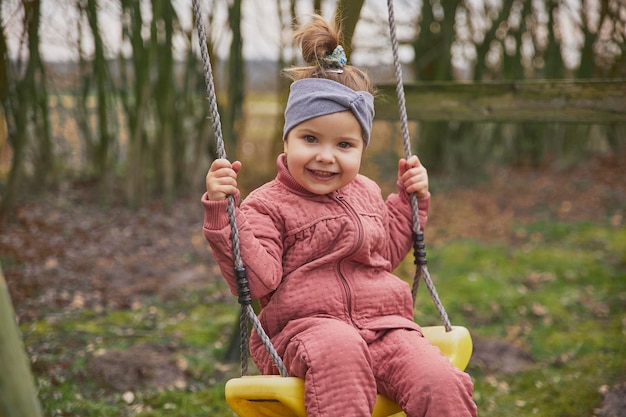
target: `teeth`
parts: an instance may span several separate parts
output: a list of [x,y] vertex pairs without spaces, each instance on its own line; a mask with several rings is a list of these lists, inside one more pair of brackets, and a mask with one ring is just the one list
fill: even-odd
[[314,175],[322,177],[330,177],[334,175],[333,173],[324,171],[312,171]]

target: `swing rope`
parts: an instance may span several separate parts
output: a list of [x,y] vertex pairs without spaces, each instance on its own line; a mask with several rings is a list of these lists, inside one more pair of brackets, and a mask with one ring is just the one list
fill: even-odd
[[[252,301],[245,267],[241,258],[239,234],[236,222],[234,197],[230,194],[227,198],[227,210],[231,231],[231,237],[235,276],[237,277],[238,301],[241,305],[240,326],[241,348],[241,376],[248,375],[248,354],[249,338],[248,325],[250,321],[278,369],[281,376],[289,376],[282,360],[271,343],[252,307]],[[208,52],[206,35],[203,23],[202,14],[197,0],[192,0],[192,6],[197,28],[201,54],[204,70],[204,76],[216,141],[217,154],[218,158],[227,159],[222,132],[221,123],[219,114],[212,70]]]
[[[423,279],[428,289],[435,306],[438,311],[447,332],[451,331],[452,327],[450,321],[443,305],[439,298],[438,294],[428,271],[423,233],[420,226],[418,202],[416,193],[411,193],[410,198],[412,211],[414,251],[416,270],[413,282],[412,293],[414,304],[416,300],[420,279]],[[398,51],[398,42],[396,32],[396,24],[393,4],[393,0],[387,0],[389,25],[396,81],[396,90],[403,141],[405,157],[407,160],[412,155],[411,150],[411,144],[408,127],[405,96],[403,87],[402,72]]]

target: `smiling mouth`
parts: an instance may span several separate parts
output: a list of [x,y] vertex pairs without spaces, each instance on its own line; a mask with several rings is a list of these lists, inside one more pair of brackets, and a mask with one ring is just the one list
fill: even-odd
[[326,171],[314,170],[309,170],[309,171],[313,176],[321,178],[330,178],[338,174],[335,173]]

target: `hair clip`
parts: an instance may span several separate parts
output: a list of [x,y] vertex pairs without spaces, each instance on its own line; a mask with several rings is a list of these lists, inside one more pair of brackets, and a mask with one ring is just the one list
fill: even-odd
[[333,50],[333,52],[325,57],[321,59],[322,66],[328,65],[326,66],[333,68],[342,67],[346,65],[347,61],[347,57],[343,48],[340,44]]

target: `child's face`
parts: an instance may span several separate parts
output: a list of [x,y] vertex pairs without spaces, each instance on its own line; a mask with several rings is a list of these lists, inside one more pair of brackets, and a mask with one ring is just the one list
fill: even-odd
[[346,185],[355,178],[359,171],[364,145],[361,126],[350,110],[321,116],[302,122],[289,131],[284,144],[284,151],[287,156],[287,166],[294,179],[303,187],[312,193],[321,195],[330,193]]

